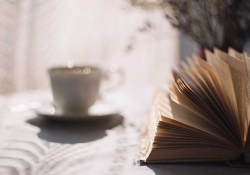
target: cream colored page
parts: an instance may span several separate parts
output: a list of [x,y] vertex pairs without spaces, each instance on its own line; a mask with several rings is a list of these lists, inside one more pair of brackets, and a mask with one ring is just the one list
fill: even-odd
[[189,75],[191,79],[193,79],[196,83],[198,85],[206,92],[203,93],[207,94],[208,93],[207,91],[213,95],[207,84],[204,80],[202,76],[194,69],[185,63],[183,61],[181,64],[185,72]]
[[192,65],[192,68],[190,67],[185,63],[183,61],[182,64],[181,64],[186,72],[190,77],[203,91],[211,101],[212,103],[216,103],[218,102],[215,96],[215,92],[214,94],[211,89],[209,87],[206,82],[203,78],[201,74],[200,74],[194,69],[193,68],[194,66],[195,68],[195,66],[194,62],[190,59],[188,59],[189,66],[190,65]]
[[219,76],[222,87],[222,88],[224,91],[229,102],[229,104],[234,114],[237,118],[238,123],[240,122],[238,109],[235,92],[231,74],[230,69],[228,64],[214,56],[210,51],[206,50],[205,49],[205,53],[208,63],[209,63],[216,68],[217,71]]
[[[174,85],[169,82],[168,84],[169,88],[169,92],[172,100],[173,100],[177,103],[191,111],[196,114],[204,118],[208,118],[205,113],[204,113],[202,109],[201,109],[194,103],[184,95],[180,93]],[[208,120],[212,121],[209,119],[208,119]]]
[[[215,55],[219,57],[218,58],[223,60],[223,61],[229,65],[230,70],[233,82],[235,92],[237,103],[239,115],[241,123],[241,126],[244,126],[246,122],[246,79],[247,75],[246,70],[246,66],[244,62],[240,60],[230,56],[227,54],[217,49],[215,49]],[[246,132],[246,127],[245,130]]]
[[201,74],[201,76],[205,82],[209,90],[214,97],[221,106],[222,107],[224,112],[230,115],[230,110],[229,112],[226,104],[223,100],[219,94],[219,93],[210,75],[208,71],[207,71],[203,68],[200,66],[196,64],[194,64],[194,66],[197,71],[200,76]]
[[225,104],[230,112],[232,112],[232,111],[229,104],[228,100],[223,89],[222,90],[222,85],[217,71],[214,67],[205,61],[201,59],[194,55],[193,57],[195,60],[196,64],[197,64],[207,71],[211,77],[213,81],[217,91],[218,91],[218,94]]
[[210,116],[203,111],[200,107],[189,99],[184,95],[178,91],[178,90],[174,85],[170,85],[169,91],[171,99],[177,103],[178,104],[191,111],[199,116],[203,118],[214,125],[216,125],[218,124],[213,121]]
[[244,53],[245,62],[246,66],[247,72],[248,77],[250,77],[250,56],[248,55],[246,54],[248,53]]
[[233,48],[229,48],[228,50],[228,54],[231,56],[236,58],[244,62],[245,59],[244,58],[243,54],[242,54],[238,52],[234,49]]
[[206,82],[209,87],[213,92],[217,96],[219,97],[219,93],[210,75],[208,71],[207,71],[203,68],[200,66],[196,64],[195,63],[195,68]]
[[[169,99],[167,100],[160,99],[158,102],[158,109],[163,112],[160,112],[166,117],[179,122],[190,127],[194,128],[214,136],[228,142],[232,143],[228,136],[226,135],[218,128],[198,115],[197,115],[184,107],[183,107],[174,101],[173,102],[171,98],[167,98]],[[171,115],[169,112],[167,113],[164,112],[166,106],[169,106],[171,110]],[[163,120],[164,122],[164,117]]]
[[219,102],[223,107],[225,113],[229,115],[227,116],[230,116],[230,121],[234,122],[233,123],[233,125],[236,125],[237,124],[235,118],[235,116],[234,118],[231,110],[230,110],[228,106],[230,105],[226,102],[225,101],[220,94],[219,90],[217,89],[209,72],[200,66],[196,64],[195,63],[196,70],[200,73],[198,74],[202,75],[204,79],[207,83],[207,84],[212,91],[215,96]]
[[215,85],[220,97],[220,98],[225,106],[225,107],[230,115],[232,120],[233,120],[236,125],[237,129],[238,127],[238,132],[240,132],[240,126],[239,124],[240,122],[238,117],[237,119],[233,113],[232,108],[230,106],[229,102],[223,89],[222,86],[217,70],[211,65],[207,62],[201,59],[194,55],[193,58],[194,58],[196,63],[207,71],[211,77],[214,84]]
[[195,63],[192,59],[188,57],[187,60],[190,66],[193,73],[194,74],[205,84],[207,88],[210,92],[216,99],[220,99],[220,97],[216,87],[210,75],[208,74],[210,73],[203,68]]
[[229,104],[225,94],[222,88],[222,87],[219,77],[217,70],[211,65],[209,64],[205,61],[201,59],[194,55],[193,56],[193,57],[195,61],[196,64],[200,66],[208,72],[212,79],[212,81],[213,81],[216,88],[221,98],[228,106],[229,108]]
[[202,75],[203,74],[200,74],[198,70],[196,68],[195,64],[191,58],[187,57],[187,59],[189,66],[186,67],[186,72],[187,70],[190,71],[195,78],[202,82],[202,85],[203,83],[206,87],[208,91],[209,89],[210,93],[212,93],[214,95],[211,90],[209,86],[208,87],[207,83]]
[[246,99],[247,103],[247,127],[249,127],[250,119],[250,56],[248,56],[245,52],[244,54],[245,59],[247,70],[247,101]]

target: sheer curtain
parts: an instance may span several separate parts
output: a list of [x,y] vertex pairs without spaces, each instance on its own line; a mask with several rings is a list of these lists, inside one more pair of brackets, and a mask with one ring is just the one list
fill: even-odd
[[1,30],[6,30],[5,33],[0,31],[1,39],[1,53],[0,58],[1,62],[0,69],[1,73],[0,86],[1,93],[5,93],[35,89],[45,88],[49,86],[49,80],[46,71],[47,68],[57,65],[66,65],[69,60],[75,64],[93,64],[107,66],[114,63],[118,65],[124,70],[126,77],[126,81],[125,86],[146,86],[154,84],[158,85],[166,82],[166,77],[169,73],[170,69],[179,57],[179,41],[177,31],[172,28],[165,18],[163,12],[159,9],[149,11],[132,7],[128,1],[120,0],[111,0],[107,1],[99,0],[22,0],[18,1],[2,0],[1,4]]
[[18,89],[15,85],[15,76],[16,72],[15,70],[17,66],[14,53],[15,53],[15,47],[16,43],[15,43],[17,27],[17,19],[18,17],[17,13],[18,9],[18,5],[16,1],[12,1],[2,0],[0,2],[0,66],[0,93],[11,92],[15,91]]

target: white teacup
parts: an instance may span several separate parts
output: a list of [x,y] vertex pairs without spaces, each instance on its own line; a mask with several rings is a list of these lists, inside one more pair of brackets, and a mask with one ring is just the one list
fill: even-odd
[[50,77],[53,95],[54,105],[65,113],[76,113],[87,114],[90,107],[97,101],[99,94],[99,90],[102,78],[107,76],[110,72],[102,70],[101,68],[90,66],[80,66],[78,67],[74,67],[70,68],[66,67],[59,67],[51,68],[48,70]]

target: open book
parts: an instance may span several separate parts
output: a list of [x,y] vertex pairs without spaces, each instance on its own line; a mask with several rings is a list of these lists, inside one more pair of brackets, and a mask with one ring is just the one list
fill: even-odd
[[194,55],[193,58],[187,58],[187,63],[182,62],[180,67],[172,71],[173,76],[173,80],[169,82],[169,91],[159,89],[156,93],[150,114],[142,129],[141,151],[140,156],[141,161],[146,162],[167,162],[210,161],[225,161],[232,165],[242,165],[247,166],[250,161],[250,131],[249,127],[250,115],[250,91],[248,87],[248,83],[250,78],[250,57],[246,54],[241,54],[230,48],[228,54],[215,48],[213,53],[205,49],[205,53],[207,61],[201,59]]

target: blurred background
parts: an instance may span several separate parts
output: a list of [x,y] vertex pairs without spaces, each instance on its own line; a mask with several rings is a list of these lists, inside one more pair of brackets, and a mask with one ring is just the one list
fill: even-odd
[[[76,64],[94,64],[106,67],[112,64],[117,64],[120,68],[124,70],[126,78],[124,86],[143,86],[165,84],[167,75],[170,71],[170,67],[176,63],[180,57],[188,53],[192,53],[196,45],[184,36],[179,34],[177,30],[173,28],[166,18],[162,9],[158,8],[154,8],[149,10],[135,7],[131,1],[121,0],[111,0],[107,1],[95,0],[0,0],[0,93],[2,94],[49,87],[49,79],[46,71],[47,68],[59,65],[65,65],[69,62]],[[179,52],[182,47],[183,52]]]
[[159,1],[150,0],[146,1],[134,0],[112,0],[106,1],[96,0],[0,0],[0,94],[10,93],[49,87],[49,80],[46,70],[50,67],[61,65],[65,66],[70,62],[76,64],[93,64],[107,68],[112,64],[118,65],[125,73],[125,87],[132,87],[156,86],[164,84],[172,66],[176,64],[178,60],[195,53],[200,49],[218,47],[225,51],[230,46],[239,51],[243,51],[243,47],[248,39],[250,20],[248,16],[250,5],[249,1],[243,0],[235,1],[231,0],[227,1],[192,1],[188,0],[176,1],[163,0]]

